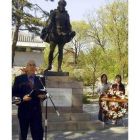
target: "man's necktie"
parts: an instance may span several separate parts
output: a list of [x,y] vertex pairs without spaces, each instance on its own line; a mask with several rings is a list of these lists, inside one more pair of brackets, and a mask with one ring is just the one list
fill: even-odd
[[33,88],[33,76],[29,76],[30,87]]

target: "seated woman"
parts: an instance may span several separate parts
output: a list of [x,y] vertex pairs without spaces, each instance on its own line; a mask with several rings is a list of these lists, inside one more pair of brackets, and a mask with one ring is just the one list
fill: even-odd
[[[106,74],[102,74],[101,77],[101,82],[98,86],[97,93],[99,96],[103,93],[107,91],[107,89],[111,88],[110,87],[109,83],[107,81],[107,75]],[[107,123],[107,119],[108,120],[104,115],[103,117],[102,111],[100,107],[100,104],[99,107],[98,119],[103,122]]]

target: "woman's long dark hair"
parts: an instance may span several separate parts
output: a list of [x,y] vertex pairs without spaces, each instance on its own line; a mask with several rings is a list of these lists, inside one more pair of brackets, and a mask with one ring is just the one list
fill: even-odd
[[117,74],[115,78],[120,78],[120,84],[122,79],[121,77],[122,76],[118,74],[118,76]]
[[101,81],[102,83],[102,79],[105,75],[106,79],[106,83],[107,85],[107,81],[108,79],[106,74],[102,74],[101,77]]

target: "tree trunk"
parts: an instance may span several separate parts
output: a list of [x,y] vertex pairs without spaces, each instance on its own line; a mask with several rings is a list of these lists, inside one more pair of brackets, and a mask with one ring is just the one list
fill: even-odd
[[93,93],[94,95],[94,91],[96,80],[96,76],[95,75],[96,69],[94,67],[93,76],[93,82],[92,83]]
[[77,48],[75,46],[75,58],[74,63],[75,61],[75,67],[77,64]]
[[15,54],[16,46],[18,39],[18,35],[20,24],[20,20],[17,20],[17,22],[14,33],[13,37],[12,46],[12,67],[13,69],[14,62],[14,58]]
[[123,64],[122,67],[121,75],[122,77],[122,81],[124,79],[125,69],[125,64]]

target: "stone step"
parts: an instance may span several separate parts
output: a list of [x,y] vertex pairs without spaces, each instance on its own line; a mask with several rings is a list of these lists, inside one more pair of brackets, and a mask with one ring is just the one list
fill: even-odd
[[[55,113],[56,114],[52,113],[48,113],[47,116],[48,121],[51,122],[58,122],[62,121],[60,122],[65,121],[90,121],[91,119],[91,114],[87,113],[74,113],[60,114],[60,116],[59,116]],[[13,111],[12,116],[12,121],[14,124],[17,120],[17,111]],[[45,120],[45,115],[46,117],[45,113],[42,114],[43,120]]]
[[[90,121],[91,119],[91,114],[85,113],[74,113],[60,114],[60,116],[59,116],[55,113],[56,114],[52,113],[48,113],[47,116],[49,122],[55,122],[70,121]],[[45,114],[43,114],[43,121],[45,118]]]
[[[90,114],[84,113],[76,113],[78,114],[74,113],[76,114],[63,114],[58,117],[57,116],[53,114],[49,114],[48,119],[48,131],[56,131],[58,130],[63,131],[67,131],[84,130],[96,130],[103,129],[104,127],[104,123],[101,122],[97,120],[91,120],[91,118]],[[12,116],[12,133],[15,134],[19,133],[19,126],[18,121],[17,114],[14,112]],[[44,125],[44,116],[43,118],[43,127]]]
[[47,81],[52,81],[61,82],[59,81],[64,82],[74,82],[75,80],[75,78],[73,76],[72,78],[68,76],[48,76],[46,77]]
[[59,122],[48,122],[48,131],[70,131],[85,130],[99,130],[104,129],[104,123],[100,121],[96,120],[97,121],[86,121],[88,122],[80,121],[75,121]]
[[49,71],[45,70],[44,72],[44,76],[48,77],[49,76],[57,77],[58,76],[69,76],[69,72],[63,72]]
[[[85,130],[100,130],[104,129],[104,123],[97,120],[95,121],[86,121],[88,122],[80,121],[73,121],[57,122],[48,122],[47,132],[48,131],[70,131]],[[14,134],[18,134],[19,132],[19,126],[18,122],[16,123],[12,123],[12,133]],[[43,122],[43,127],[44,125],[44,120]]]

